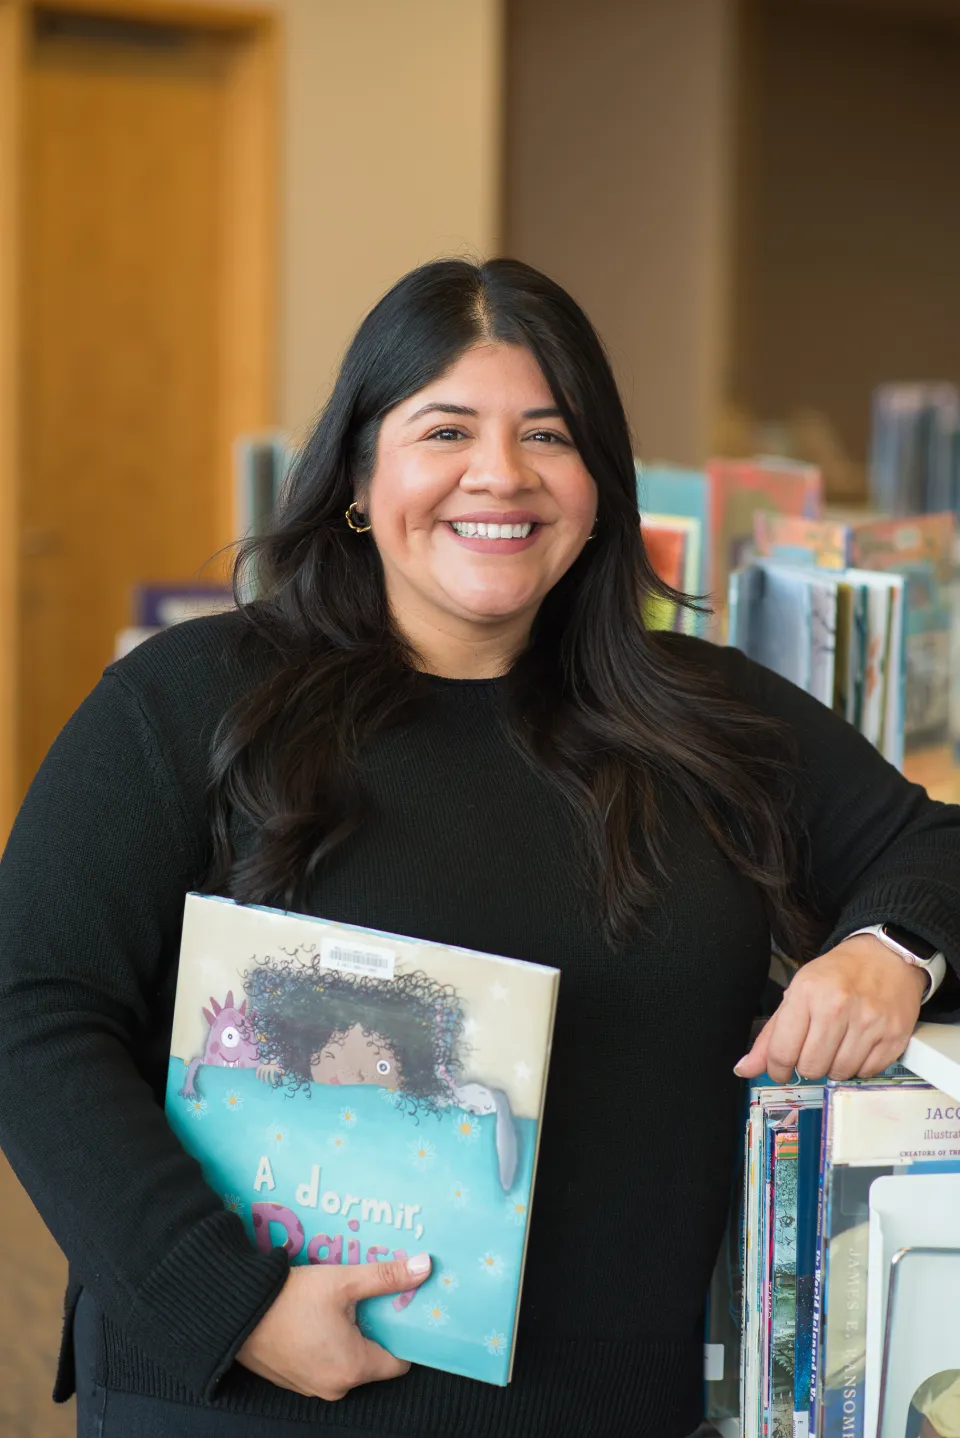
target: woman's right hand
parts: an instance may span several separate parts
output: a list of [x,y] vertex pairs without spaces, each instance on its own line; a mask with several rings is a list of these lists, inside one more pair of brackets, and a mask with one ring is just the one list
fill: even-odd
[[277,1385],[308,1396],[335,1402],[359,1384],[402,1376],[411,1366],[361,1334],[355,1323],[356,1303],[362,1299],[410,1290],[420,1285],[430,1274],[431,1266],[427,1253],[407,1259],[352,1265],[299,1265],[291,1268],[282,1291],[235,1355],[239,1363]]

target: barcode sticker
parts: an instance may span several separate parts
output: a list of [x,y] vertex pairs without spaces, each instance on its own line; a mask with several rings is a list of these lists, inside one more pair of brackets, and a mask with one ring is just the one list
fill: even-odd
[[345,972],[391,980],[395,977],[396,954],[388,948],[377,946],[356,946],[344,940],[331,938],[323,940],[321,946],[321,966]]

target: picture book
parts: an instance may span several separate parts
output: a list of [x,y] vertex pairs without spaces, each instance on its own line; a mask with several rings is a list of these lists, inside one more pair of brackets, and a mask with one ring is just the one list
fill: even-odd
[[767,1385],[767,1431],[771,1438],[791,1438],[793,1429],[795,1348],[797,1301],[797,1238],[799,1133],[798,1128],[799,1110],[793,1109],[777,1126],[774,1136],[772,1200],[771,1299],[770,1305],[769,1370]]
[[294,1263],[355,1264],[427,1250],[433,1261],[431,1277],[416,1290],[364,1301],[357,1307],[360,1330],[400,1358],[503,1386],[510,1379],[559,976],[553,968],[193,893],[186,902],[166,1098],[167,1121],[260,1250],[282,1245]]
[[[876,1413],[875,1383],[868,1373],[868,1312],[889,1273],[889,1253],[884,1260],[882,1220],[872,1213],[902,1211],[904,1203],[892,1197],[888,1180],[937,1181],[927,1203],[919,1202],[912,1190],[910,1232],[942,1235],[936,1215],[949,1211],[960,1237],[960,1213],[939,1190],[946,1176],[952,1185],[960,1174],[960,1121],[945,1118],[948,1108],[956,1115],[957,1103],[938,1091],[914,1081],[828,1085],[825,1114],[823,1234],[824,1264],[824,1295],[819,1382],[817,1438],[869,1438],[868,1381],[871,1387],[871,1415]],[[883,1347],[870,1335],[869,1350],[873,1364]],[[902,1226],[891,1231],[890,1245],[905,1232]],[[881,1235],[871,1243],[874,1228]]]
[[819,518],[822,507],[822,481],[820,471],[814,466],[782,460],[760,458],[748,460],[712,459],[707,466],[710,489],[711,539],[713,571],[712,578],[714,592],[720,597],[727,594],[729,574],[752,556],[755,543],[755,516],[759,513],[789,514],[810,519]]
[[901,1247],[892,1257],[886,1327],[884,1337],[877,1438],[914,1438],[919,1433],[941,1435],[956,1432],[956,1417],[960,1400],[960,1305],[956,1302],[960,1284],[960,1248],[930,1247],[918,1244]]
[[[641,530],[647,555],[658,576],[676,590],[697,596],[702,573],[701,559],[703,539],[701,522],[688,516],[652,514],[643,515]],[[697,614],[658,596],[651,596],[646,603],[645,618],[650,627],[675,629],[680,632],[695,633],[700,618]]]
[[904,717],[903,576],[852,569],[836,570],[759,558],[731,574],[728,613],[728,640],[746,654],[818,698],[859,729],[893,764],[902,765]]
[[897,519],[871,517],[845,524],[825,521],[815,523],[782,515],[759,515],[754,531],[760,554],[777,561],[835,571],[845,568],[901,575],[904,589],[899,627],[902,634],[903,712],[901,721],[905,749],[912,750],[957,739],[951,720],[951,634],[955,627],[952,614],[957,517],[951,512],[919,514]]
[[713,589],[709,554],[710,516],[709,483],[705,472],[664,465],[646,465],[637,461],[637,495],[642,524],[654,516],[685,518],[695,524],[699,541],[695,546],[697,566],[695,579],[690,572],[684,587],[689,593],[705,594]]

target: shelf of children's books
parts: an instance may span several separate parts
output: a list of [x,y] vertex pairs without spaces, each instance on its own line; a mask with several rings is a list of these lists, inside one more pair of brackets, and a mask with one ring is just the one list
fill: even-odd
[[960,766],[950,745],[915,751],[907,755],[904,764],[904,772],[911,781],[923,785],[933,799],[951,803],[960,803]]

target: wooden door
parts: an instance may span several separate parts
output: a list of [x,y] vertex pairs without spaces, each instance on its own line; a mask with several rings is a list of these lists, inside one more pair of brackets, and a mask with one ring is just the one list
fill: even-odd
[[222,315],[219,276],[227,244],[224,203],[230,40],[173,27],[49,14],[34,12],[25,73],[23,284],[23,417],[21,429],[19,702],[20,787],[23,791],[56,734],[111,661],[116,633],[130,621],[130,590],[138,581],[189,581],[231,536],[223,524],[220,397]]

